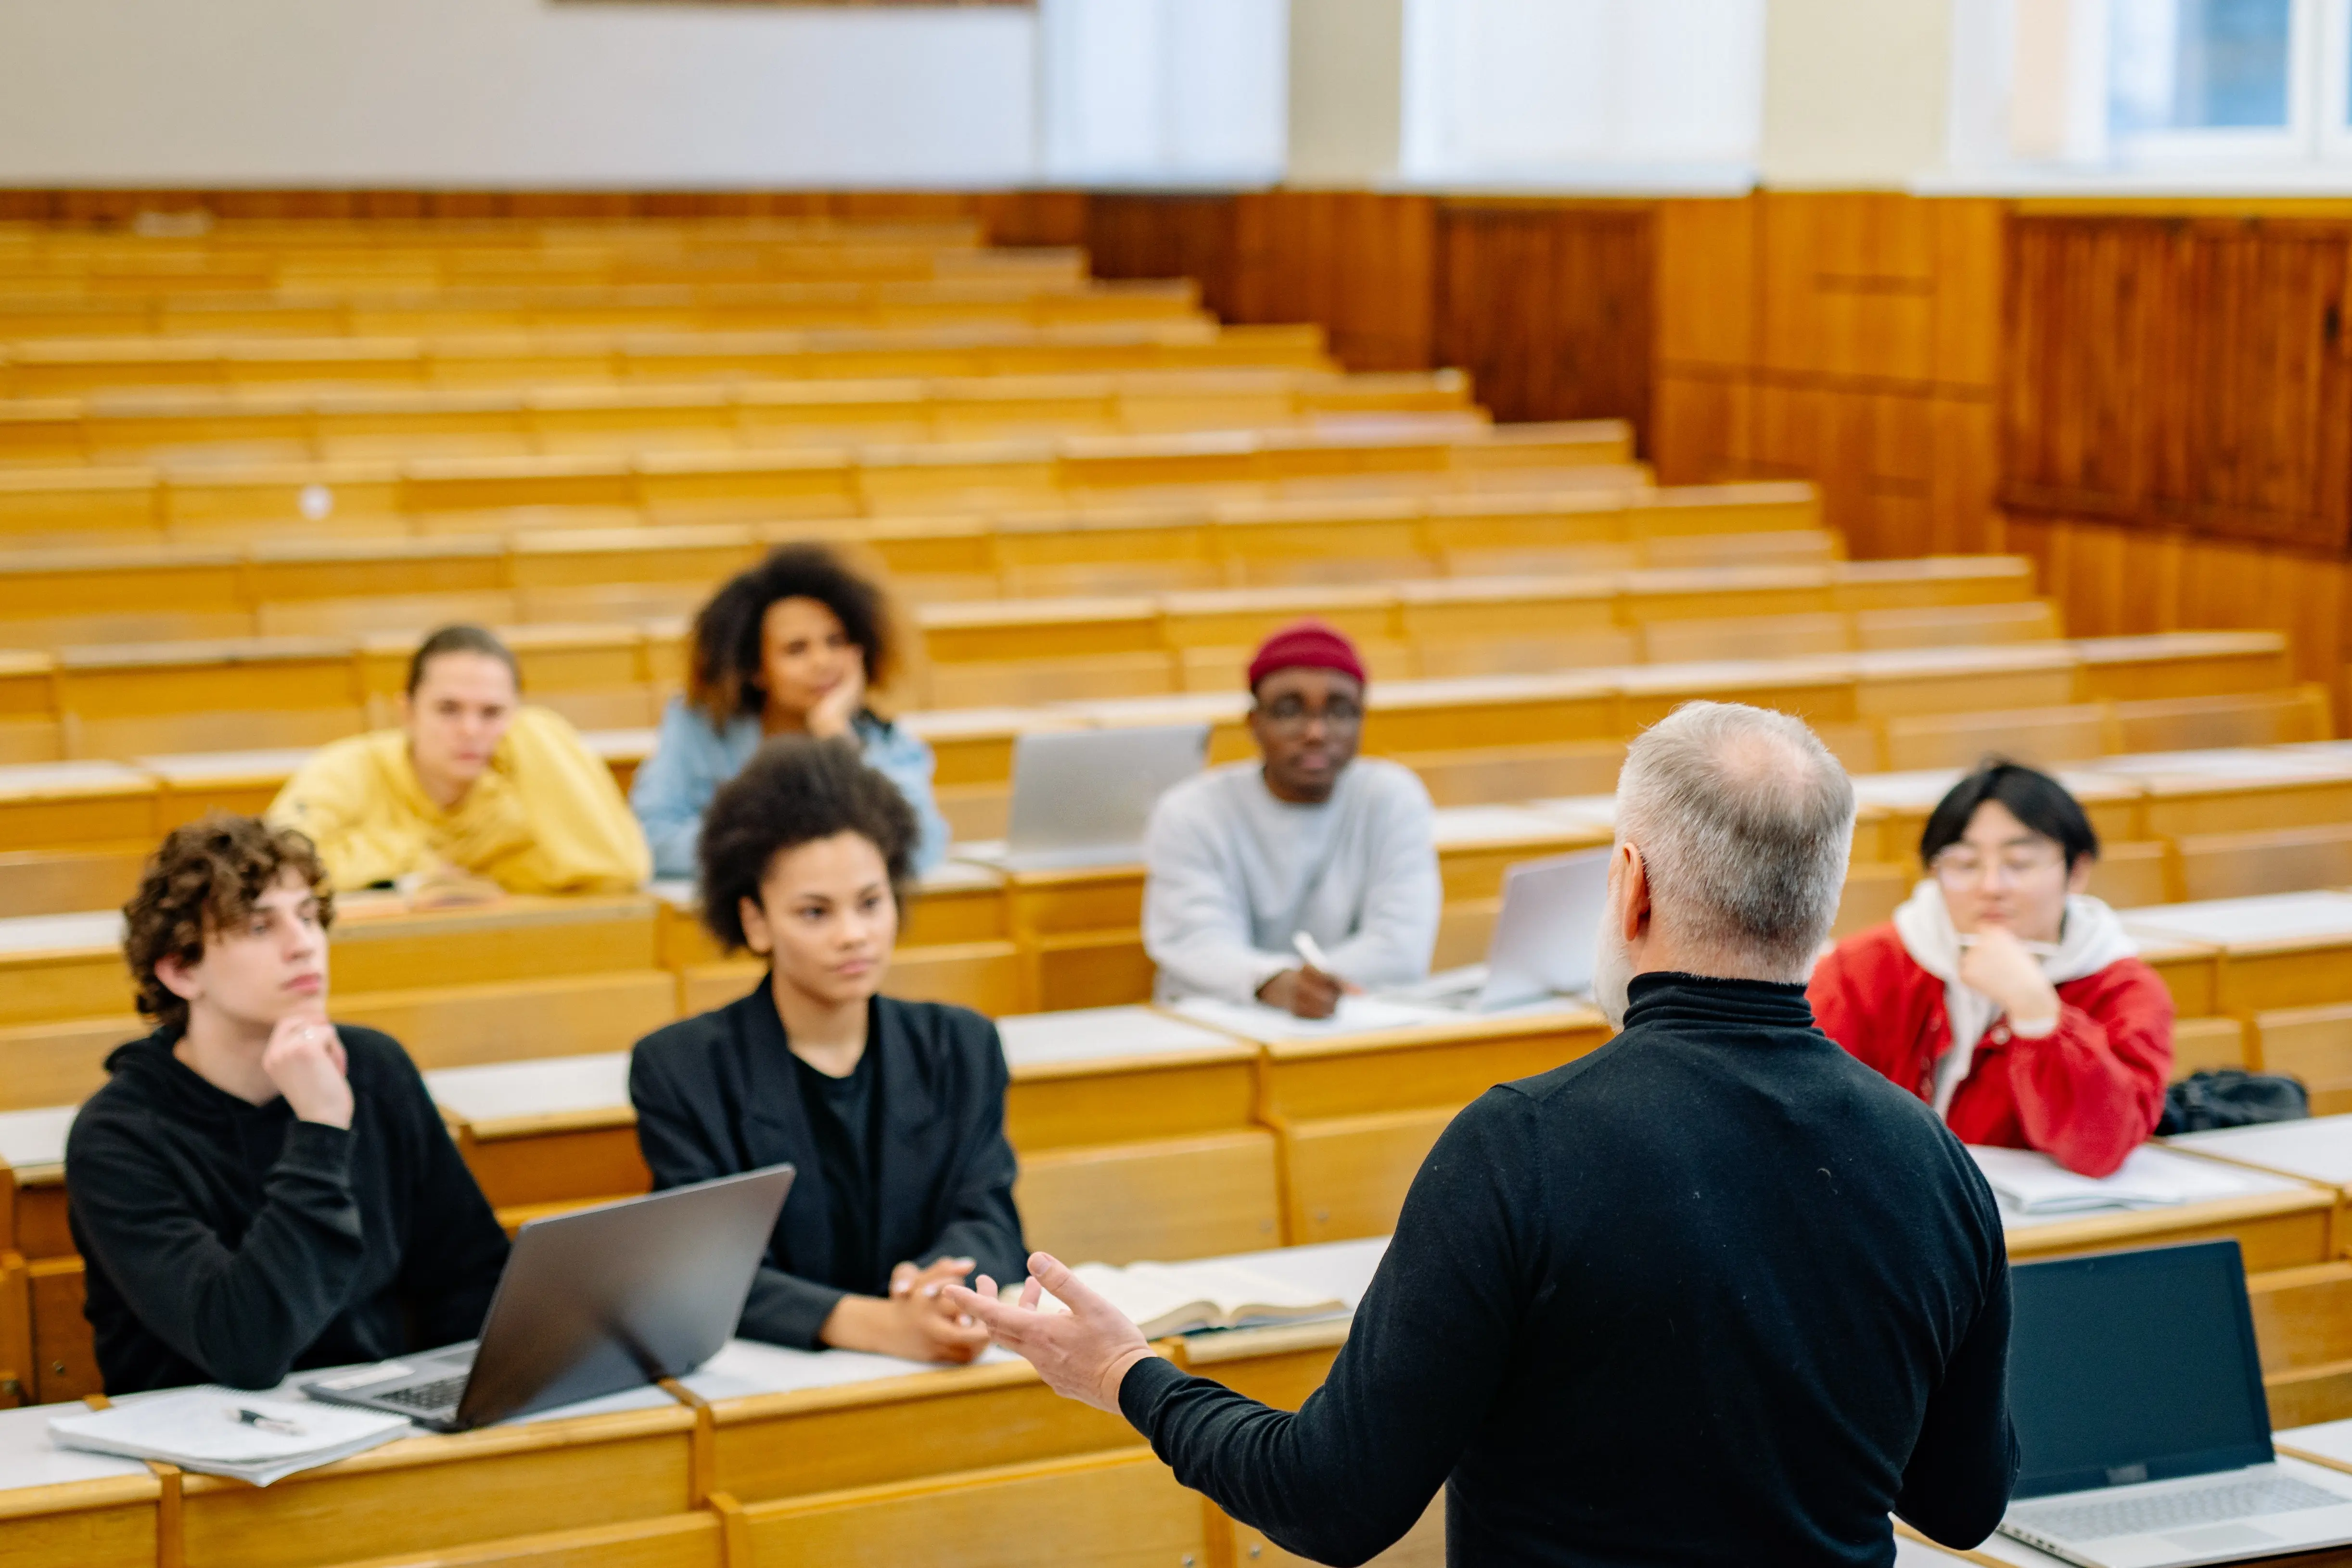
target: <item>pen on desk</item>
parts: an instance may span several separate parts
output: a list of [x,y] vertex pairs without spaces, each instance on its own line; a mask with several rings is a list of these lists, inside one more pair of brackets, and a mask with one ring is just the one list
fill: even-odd
[[232,1407],[223,1410],[224,1418],[231,1424],[250,1427],[279,1435],[299,1437],[307,1435],[307,1429],[299,1423],[269,1416],[263,1412],[243,1407]]
[[1326,975],[1335,975],[1328,957],[1312,936],[1302,929],[1294,933],[1292,943],[1293,948],[1308,966]]

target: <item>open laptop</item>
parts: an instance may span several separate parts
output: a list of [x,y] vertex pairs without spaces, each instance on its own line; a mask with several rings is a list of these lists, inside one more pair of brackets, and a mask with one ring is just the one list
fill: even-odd
[[2012,1269],[2014,1316],[2010,1355],[2010,1397],[2023,1467],[2000,1532],[2087,1568],[2179,1568],[2264,1557],[2352,1542],[2352,1480],[2316,1467],[2276,1463],[2238,1243],[2225,1240],[2021,1264]]
[[1600,925],[1605,906],[1610,849],[1593,849],[1518,863],[1506,870],[1501,903],[1485,963],[1441,972],[1420,985],[1385,993],[1392,998],[1465,1011],[1488,1012],[1521,1006],[1553,996],[1588,994],[1593,982]]
[[1206,762],[1211,727],[1205,722],[1178,725],[1024,734],[1016,740],[1004,864],[1014,869],[1045,869],[1127,862],[1139,859],[1151,810],[1164,790],[1202,771]]
[[787,1164],[527,1222],[517,1235],[478,1341],[306,1384],[302,1391],[315,1399],[399,1414],[435,1430],[457,1431],[614,1392],[689,1371],[715,1354],[732,1334],[795,1173]]

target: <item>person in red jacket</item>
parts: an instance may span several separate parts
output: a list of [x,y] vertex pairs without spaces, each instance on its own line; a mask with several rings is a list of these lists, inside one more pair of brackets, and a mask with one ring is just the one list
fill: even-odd
[[2173,1010],[2168,994],[2107,905],[2084,893],[2099,845],[2083,808],[2054,779],[2018,764],[1994,760],[1959,781],[1930,815],[1922,836],[1920,856],[1929,873],[1887,924],[1843,940],[1816,965],[1808,990],[1819,1027],[1864,1062],[1931,1103],[1963,1143],[2041,1150],[2069,1169],[2092,1177],[2111,1174],[2155,1129],[2171,1072]]

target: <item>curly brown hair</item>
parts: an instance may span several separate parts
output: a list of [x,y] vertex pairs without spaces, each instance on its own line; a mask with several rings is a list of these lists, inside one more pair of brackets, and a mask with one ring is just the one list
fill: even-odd
[[332,925],[332,892],[327,869],[311,840],[295,830],[271,828],[257,818],[216,811],[172,831],[144,867],[139,887],[124,906],[123,948],[142,1014],[165,1026],[185,1023],[188,1003],[161,983],[155,969],[166,956],[190,966],[201,961],[205,939],[247,915],[259,897],[289,869],[305,878],[318,902],[321,927]]
[[867,687],[886,686],[896,667],[897,638],[890,606],[880,588],[859,574],[824,544],[803,542],[777,547],[760,563],[730,579],[697,614],[691,632],[686,698],[718,729],[742,714],[758,715],[764,706],[764,619],[769,607],[786,598],[808,598],[824,604],[840,620],[850,643],[861,649]]
[[789,735],[768,740],[736,777],[719,790],[705,818],[699,849],[705,925],[724,948],[732,953],[747,946],[740,904],[747,897],[757,903],[767,871],[779,854],[808,842],[851,831],[867,839],[880,853],[902,915],[914,881],[913,856],[920,828],[915,811],[887,778],[865,764],[854,742]]

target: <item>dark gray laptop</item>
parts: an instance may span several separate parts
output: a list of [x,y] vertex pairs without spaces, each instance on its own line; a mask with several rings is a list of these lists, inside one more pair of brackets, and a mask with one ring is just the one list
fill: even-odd
[[528,1222],[519,1230],[478,1341],[307,1384],[302,1391],[315,1399],[399,1414],[436,1431],[462,1430],[615,1392],[684,1373],[709,1359],[732,1334],[795,1173],[785,1164]]
[[2179,1568],[2272,1556],[2352,1542],[2352,1477],[2276,1460],[2239,1246],[2225,1240],[2021,1264],[2012,1269],[2014,1312],[2008,1382],[2022,1469],[2000,1532],[2087,1568]]

